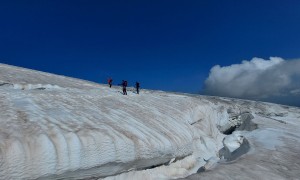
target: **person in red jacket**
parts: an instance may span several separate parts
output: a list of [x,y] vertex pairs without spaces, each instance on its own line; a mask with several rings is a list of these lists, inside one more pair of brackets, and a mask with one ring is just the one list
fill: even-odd
[[112,86],[112,81],[113,81],[111,77],[108,79],[108,84],[111,89]]

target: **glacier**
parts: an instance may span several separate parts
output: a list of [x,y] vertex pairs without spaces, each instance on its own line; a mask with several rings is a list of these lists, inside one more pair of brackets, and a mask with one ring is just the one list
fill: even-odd
[[[272,151],[285,144],[282,138],[290,139],[298,143],[300,139],[299,128],[300,108],[266,103],[218,97],[174,93],[142,89],[141,93],[137,95],[133,88],[129,88],[127,96],[122,95],[121,88],[117,87],[110,88],[106,85],[77,79],[8,65],[0,63],[0,179],[132,179],[167,179],[208,177],[208,179],[216,176],[211,172],[215,172],[227,162],[236,162],[238,165],[242,158],[255,153],[257,149],[262,148]],[[294,161],[296,168],[300,163]],[[291,176],[300,174],[295,171]],[[201,168],[206,171],[200,173]]]

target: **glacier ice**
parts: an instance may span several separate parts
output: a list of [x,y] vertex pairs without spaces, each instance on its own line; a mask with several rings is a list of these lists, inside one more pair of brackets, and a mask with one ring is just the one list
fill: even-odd
[[[61,178],[72,179],[80,179],[94,177],[113,179],[138,179],[142,177],[152,179],[165,179],[185,177],[194,173],[202,166],[213,167],[219,157],[219,150],[223,147],[223,140],[225,136],[218,128],[227,126],[232,121],[232,117],[247,112],[256,115],[272,113],[283,107],[273,105],[268,109],[268,104],[214,97],[196,96],[185,94],[168,93],[160,91],[142,90],[141,94],[137,95],[129,91],[128,96],[123,96],[117,87],[111,88],[91,82],[0,64],[0,179],[57,179]],[[241,137],[233,134],[224,141],[231,151],[237,150]]]

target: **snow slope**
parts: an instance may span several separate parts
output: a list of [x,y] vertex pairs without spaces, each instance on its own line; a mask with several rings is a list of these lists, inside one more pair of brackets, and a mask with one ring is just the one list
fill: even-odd
[[[244,129],[251,130],[249,123],[245,125],[241,123],[246,112],[256,117],[270,117],[279,113],[283,117],[279,120],[299,128],[300,109],[262,103],[222,98],[169,93],[157,91],[143,90],[139,96],[130,90],[127,96],[123,96],[119,87],[109,88],[107,86],[81,80],[0,64],[0,179],[57,179],[61,178],[74,179],[103,178],[110,175],[109,179],[161,179],[182,178],[197,172],[200,167],[205,167],[206,170],[213,168],[219,161],[220,155],[219,150],[225,146],[225,158],[241,146],[244,136],[244,131],[237,132],[223,139],[226,135],[222,133],[234,126],[244,127]],[[262,134],[259,138],[252,134],[254,138],[271,147],[275,146],[281,142],[262,139],[269,134]],[[259,130],[249,131],[249,139],[252,132]],[[295,139],[299,141],[299,136]]]
[[[205,180],[216,179],[242,179],[246,180],[259,179],[271,179],[278,180],[287,179],[300,180],[300,131],[300,108],[263,103],[257,103],[255,109],[253,122],[257,123],[258,129],[249,132],[247,131],[240,131],[234,132],[240,134],[250,142],[250,151],[246,154],[236,160],[229,162],[218,162],[214,169],[200,173],[192,175],[184,179],[192,180],[201,179]],[[241,106],[254,107],[252,103],[245,103]]]

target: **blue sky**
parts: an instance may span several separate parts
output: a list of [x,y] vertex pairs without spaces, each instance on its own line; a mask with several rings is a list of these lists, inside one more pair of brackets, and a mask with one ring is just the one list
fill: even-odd
[[17,1],[11,0],[9,1],[0,1],[0,62],[13,65],[104,83],[109,76],[113,77],[115,83],[119,83],[123,79],[127,79],[132,85],[136,80],[141,82],[142,88],[156,89],[195,93],[201,90],[212,66],[217,65],[225,66],[258,57],[267,59],[271,56],[277,56],[287,59],[300,58],[300,0],[264,0],[241,1],[237,0],[178,1],[174,0],[166,1],[162,0],[158,1],[75,1],[55,0]]

